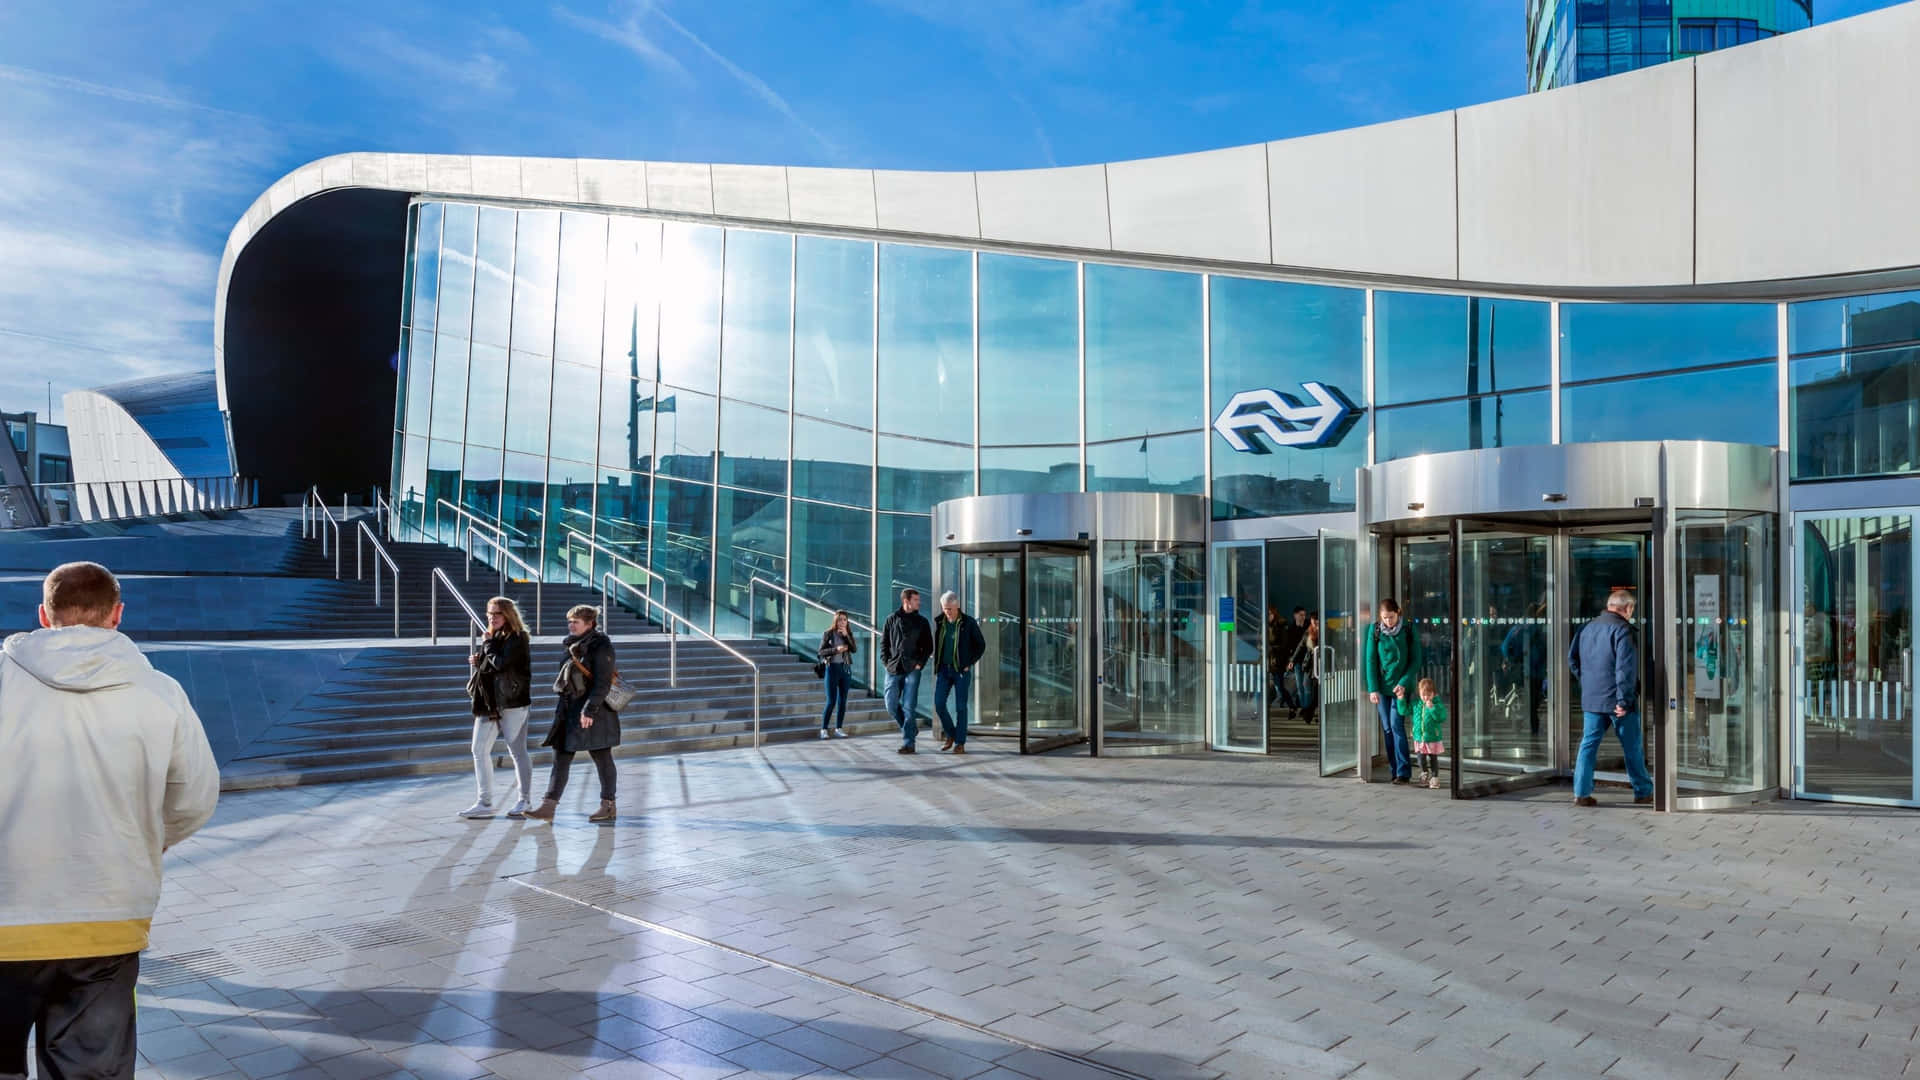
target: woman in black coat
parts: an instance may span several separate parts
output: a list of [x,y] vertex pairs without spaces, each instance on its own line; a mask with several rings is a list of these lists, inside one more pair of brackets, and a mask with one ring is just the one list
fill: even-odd
[[604,824],[615,820],[616,774],[611,750],[620,743],[619,715],[604,703],[616,669],[615,652],[610,638],[598,628],[598,610],[585,604],[569,609],[564,665],[555,687],[560,692],[551,729],[543,744],[555,750],[549,787],[540,807],[527,813],[528,818],[551,821],[566,787],[576,752],[588,751],[600,779],[600,807],[588,820]]
[[527,738],[531,701],[531,672],[530,639],[519,610],[510,598],[492,597],[486,607],[489,628],[477,651],[470,655],[471,675],[468,684],[474,722],[471,746],[478,791],[477,802],[459,815],[469,819],[490,818],[494,813],[492,794],[493,778],[492,749],[497,739],[504,739],[515,768],[516,784],[514,800],[505,814],[510,818],[524,817],[529,808],[531,769]]

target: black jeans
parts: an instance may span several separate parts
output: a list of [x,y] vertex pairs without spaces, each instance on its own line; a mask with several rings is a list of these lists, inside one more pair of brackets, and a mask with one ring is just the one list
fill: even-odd
[[42,1080],[116,1080],[134,1077],[136,1059],[134,991],[139,969],[138,953],[110,957],[0,962],[0,1076],[26,1074],[28,1028],[37,1028],[37,1071]]
[[[614,802],[617,776],[611,749],[596,749],[587,751],[597,770],[600,782],[600,797],[603,801]],[[546,798],[558,800],[564,792],[568,782],[575,752],[556,750]]]

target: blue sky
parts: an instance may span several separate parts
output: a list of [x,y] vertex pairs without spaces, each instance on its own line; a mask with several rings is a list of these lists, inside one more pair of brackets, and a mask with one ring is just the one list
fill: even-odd
[[[1524,0],[1377,0],[1309,3],[1250,0],[590,0],[512,4],[414,0],[284,3],[196,0],[164,5],[123,0],[10,0],[0,6],[0,409],[45,409],[46,395],[143,375],[211,367],[211,308],[220,253],[230,226],[272,181],[310,159],[351,150],[457,152],[935,169],[998,169],[1095,162],[1242,144],[1381,121],[1516,95],[1524,91]],[[1891,5],[1892,0],[1815,0],[1821,22]]]

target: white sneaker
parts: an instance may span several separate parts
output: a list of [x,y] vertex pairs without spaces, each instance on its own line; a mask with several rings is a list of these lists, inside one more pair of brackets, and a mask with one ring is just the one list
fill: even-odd
[[848,733],[842,728],[836,728],[834,732],[835,736],[839,738],[849,738]]
[[459,817],[470,819],[481,819],[494,817],[495,812],[489,803],[481,801],[460,812]]
[[822,728],[819,737],[822,740],[826,740],[830,738],[830,733],[826,728]]
[[516,802],[505,812],[505,816],[512,819],[523,819],[530,806],[528,800],[523,797]]

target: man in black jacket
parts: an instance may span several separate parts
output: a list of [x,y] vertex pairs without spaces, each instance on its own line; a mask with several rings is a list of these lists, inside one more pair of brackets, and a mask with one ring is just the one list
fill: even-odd
[[[941,749],[964,755],[969,716],[970,688],[974,665],[984,656],[986,646],[984,636],[976,621],[961,611],[956,593],[947,590],[940,598],[941,614],[934,619],[936,682],[934,707],[941,724],[943,739]],[[951,692],[957,699],[957,713],[949,713],[947,701]]]
[[901,607],[889,617],[882,628],[879,658],[887,673],[884,695],[887,710],[901,730],[904,742],[897,752],[901,754],[914,754],[918,730],[917,701],[921,670],[933,653],[933,636],[926,618],[919,613],[921,601],[919,590],[908,588],[901,591]]

